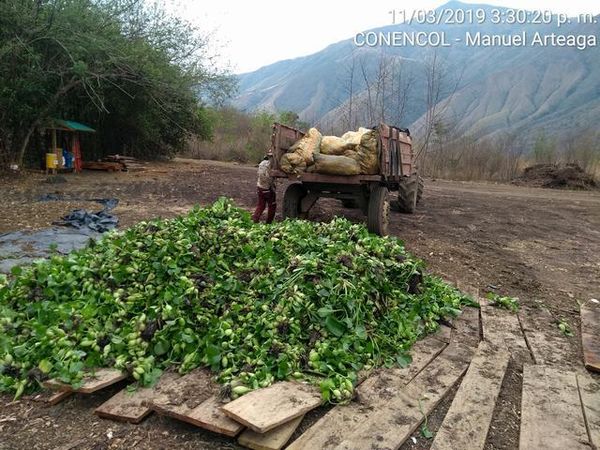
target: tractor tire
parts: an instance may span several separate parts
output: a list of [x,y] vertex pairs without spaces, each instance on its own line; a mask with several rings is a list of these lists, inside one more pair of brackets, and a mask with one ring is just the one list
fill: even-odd
[[369,198],[367,220],[367,227],[370,232],[381,236],[385,236],[388,234],[389,212],[390,205],[389,202],[389,192],[387,188],[383,186],[376,186],[372,191]]
[[345,208],[349,209],[353,209],[358,208],[358,204],[356,200],[354,199],[342,199],[341,202],[342,206]]
[[397,208],[399,212],[411,214],[415,212],[418,194],[418,180],[417,176],[412,176],[407,178],[399,184],[397,203]]
[[306,194],[306,190],[301,183],[293,183],[288,186],[284,194],[283,205],[283,218],[300,218],[302,215],[300,210],[301,202],[302,198],[304,198]]
[[424,188],[424,179],[420,176],[418,176],[418,181],[417,196],[416,200],[417,206],[420,202],[423,194]]

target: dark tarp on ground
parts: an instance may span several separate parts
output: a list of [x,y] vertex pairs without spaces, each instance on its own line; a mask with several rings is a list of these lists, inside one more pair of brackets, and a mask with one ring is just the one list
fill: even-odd
[[[54,227],[37,231],[22,231],[0,234],[0,273],[9,273],[13,266],[32,264],[35,260],[49,258],[53,253],[66,254],[72,251],[86,246],[91,238],[96,239],[100,238],[103,232],[113,229],[118,223],[117,217],[108,212],[118,205],[118,199],[85,199],[89,201],[95,201],[104,205],[103,209],[96,213],[80,209],[74,210],[55,224],[65,225],[61,227]],[[42,196],[39,201],[50,201],[63,200],[62,196],[54,194]]]
[[91,199],[91,201],[95,201],[103,204],[104,208],[100,211],[94,213],[81,209],[74,210],[66,216],[62,217],[60,221],[53,222],[53,225],[70,226],[79,229],[86,227],[94,231],[101,233],[114,229],[118,224],[118,218],[114,215],[110,214],[109,211],[116,207],[118,203],[118,199]]

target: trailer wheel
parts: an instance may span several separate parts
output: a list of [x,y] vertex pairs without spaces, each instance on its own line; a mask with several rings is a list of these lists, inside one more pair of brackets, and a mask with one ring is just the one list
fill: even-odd
[[284,194],[283,205],[283,218],[298,218],[302,216],[300,209],[301,202],[302,198],[306,196],[306,190],[301,183],[293,183],[288,186]]
[[420,176],[418,176],[418,181],[417,196],[416,201],[417,205],[419,204],[423,194],[424,188],[424,179]]
[[367,220],[367,227],[370,232],[377,234],[381,236],[386,236],[388,232],[389,212],[389,193],[387,188],[383,186],[376,186],[372,191],[369,198]]
[[358,202],[354,199],[341,199],[341,203],[343,207],[349,209],[353,209],[358,208]]
[[403,180],[399,185],[397,203],[397,207],[400,212],[412,214],[416,208],[418,193],[418,181],[417,176],[414,175]]

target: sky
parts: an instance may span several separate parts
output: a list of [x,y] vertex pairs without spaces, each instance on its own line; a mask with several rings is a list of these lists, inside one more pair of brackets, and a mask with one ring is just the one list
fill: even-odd
[[[214,49],[222,66],[226,66],[236,73],[248,72],[278,61],[312,54],[335,42],[353,37],[358,32],[392,24],[392,9],[399,17],[399,11],[412,11],[416,2],[404,0],[349,0],[345,1],[307,0],[300,2],[290,2],[270,0],[168,0],[175,13],[194,23],[211,35]],[[504,0],[475,1],[463,0],[463,3],[483,3],[500,6],[532,10],[550,10],[556,13],[566,13],[570,16],[585,13],[600,14],[600,2],[596,0]],[[425,0],[419,2],[418,9],[429,10],[445,4],[446,0]]]

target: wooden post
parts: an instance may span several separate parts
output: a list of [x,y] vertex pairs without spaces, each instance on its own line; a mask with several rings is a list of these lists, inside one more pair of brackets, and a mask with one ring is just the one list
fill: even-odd
[[56,161],[56,167],[53,168],[52,171],[53,174],[56,174],[58,166],[59,167],[60,166],[59,161],[59,156],[56,151],[57,147],[57,130],[53,128],[52,133],[52,151],[56,156],[57,160]]

